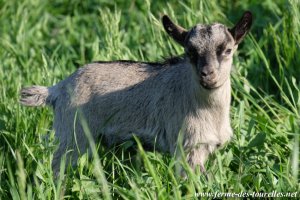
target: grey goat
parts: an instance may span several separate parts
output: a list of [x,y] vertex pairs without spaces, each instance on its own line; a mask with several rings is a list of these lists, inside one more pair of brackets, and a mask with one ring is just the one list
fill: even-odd
[[185,53],[181,56],[169,59],[161,63],[126,61],[97,62],[89,64],[79,69],[66,79],[51,87],[35,86],[22,89],[20,102],[27,106],[37,106],[48,105],[52,106],[55,114],[53,126],[56,136],[59,140],[59,146],[54,156],[52,164],[54,172],[59,172],[61,156],[68,150],[75,150],[68,155],[74,165],[80,153],[86,152],[89,146],[81,121],[76,118],[76,114],[79,109],[87,123],[92,135],[95,140],[102,137],[107,145],[117,144],[132,139],[134,134],[147,146],[153,147],[162,152],[175,153],[179,132],[183,133],[182,142],[182,147],[186,151],[187,161],[193,169],[198,165],[201,171],[205,171],[204,164],[210,153],[230,139],[232,135],[232,130],[229,117],[231,96],[230,74],[232,63],[233,54],[236,50],[238,45],[247,33],[252,25],[252,13],[247,10],[239,21],[232,29],[217,23],[210,25],[199,24],[187,30],[173,23],[168,16],[163,16],[162,21],[166,32],[178,43],[184,47]]

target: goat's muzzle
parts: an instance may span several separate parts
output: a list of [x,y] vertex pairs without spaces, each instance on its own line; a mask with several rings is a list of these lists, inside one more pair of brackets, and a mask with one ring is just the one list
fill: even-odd
[[200,82],[201,86],[205,88],[206,89],[214,89],[220,87],[218,86],[216,81],[205,81],[200,79]]
[[217,77],[214,69],[210,68],[203,68],[199,73],[199,77],[200,83],[204,88],[208,89],[212,89],[216,87],[217,81]]

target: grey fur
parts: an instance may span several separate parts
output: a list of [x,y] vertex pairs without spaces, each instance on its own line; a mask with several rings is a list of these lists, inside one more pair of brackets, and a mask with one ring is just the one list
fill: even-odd
[[[51,87],[35,86],[21,90],[21,103],[29,106],[52,105],[55,114],[54,123],[54,129],[59,140],[59,147],[54,156],[53,165],[53,170],[58,173],[61,156],[69,149],[74,149],[71,161],[75,164],[79,153],[84,153],[88,147],[88,142],[85,136],[80,120],[75,119],[77,110],[81,111],[95,139],[103,136],[107,144],[111,145],[131,139],[133,134],[139,137],[142,142],[154,146],[160,151],[174,153],[176,148],[179,131],[183,132],[183,147],[187,154],[187,160],[193,169],[198,165],[204,172],[204,164],[209,154],[213,152],[217,147],[226,143],[232,135],[229,116],[231,91],[230,80],[230,75],[233,53],[237,48],[233,33],[236,32],[243,36],[247,33],[251,25],[251,15],[245,13],[238,26],[244,30],[235,30],[227,29],[223,24],[203,25],[197,25],[188,31],[174,24],[166,15],[163,19],[163,23],[166,30],[175,40],[185,48],[185,55],[162,63],[147,63],[128,61],[102,62],[89,64],[78,70],[66,79]],[[77,151],[74,135],[75,134],[79,152]]]

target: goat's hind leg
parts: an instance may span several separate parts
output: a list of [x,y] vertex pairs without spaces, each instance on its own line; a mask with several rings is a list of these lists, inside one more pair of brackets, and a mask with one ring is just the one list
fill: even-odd
[[72,141],[67,141],[66,138],[58,138],[59,142],[59,144],[58,148],[54,154],[52,163],[52,167],[53,171],[56,175],[57,176],[59,174],[63,157],[65,156],[65,166],[61,167],[66,167],[70,165],[74,168],[76,167],[78,158],[83,154],[86,152],[87,146],[87,139],[85,138],[77,138],[77,141],[76,138],[76,134],[75,137],[68,138]]
[[79,122],[76,118],[76,114],[75,110],[67,110],[55,108],[55,112],[54,127],[56,139],[58,140],[59,144],[58,148],[54,154],[52,164],[53,171],[57,176],[60,170],[62,157],[65,155],[66,157],[65,164],[64,168],[70,164],[72,167],[76,166],[78,159],[80,155],[85,153],[88,144],[87,139],[84,134],[83,129]]

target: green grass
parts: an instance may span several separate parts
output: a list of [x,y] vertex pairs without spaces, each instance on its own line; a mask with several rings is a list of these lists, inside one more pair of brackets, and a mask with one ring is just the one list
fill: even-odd
[[[111,199],[192,199],[200,192],[296,192],[300,195],[299,151],[300,119],[300,4],[298,0],[284,1],[262,1],[258,0],[236,1],[201,1],[195,0],[180,2],[174,0],[167,3],[156,3],[148,1],[121,1],[117,2],[105,0],[68,1],[58,0],[50,1],[34,0],[10,1],[0,0],[0,199],[92,199],[96,198]],[[175,174],[178,163],[187,166],[184,162],[176,160],[172,157],[154,152],[145,152],[139,144],[137,154],[126,151],[127,146],[105,149],[93,143],[93,160],[84,155],[78,160],[78,169],[67,169],[67,174],[55,180],[51,170],[51,161],[56,145],[51,127],[53,114],[49,108],[29,108],[18,105],[20,87],[36,84],[50,86],[65,78],[79,67],[92,61],[122,59],[153,61],[161,60],[165,57],[182,53],[183,49],[169,38],[163,30],[160,20],[161,14],[166,13],[183,26],[190,27],[197,23],[211,23],[217,21],[231,26],[245,10],[252,10],[255,20],[250,34],[241,45],[234,59],[235,70],[232,75],[233,92],[231,115],[234,137],[228,145],[214,154],[206,164],[208,180],[201,174],[188,172],[189,178],[184,180]]]

